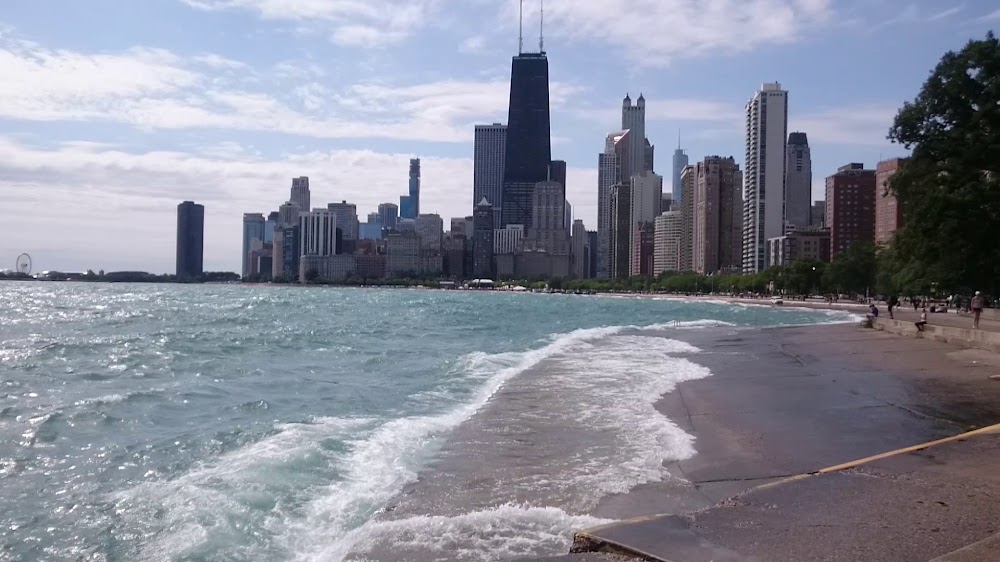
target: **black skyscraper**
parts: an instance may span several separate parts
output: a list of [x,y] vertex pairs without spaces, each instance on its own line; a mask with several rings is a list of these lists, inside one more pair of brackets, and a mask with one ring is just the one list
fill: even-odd
[[190,201],[185,201],[178,205],[177,224],[176,272],[177,278],[192,278],[202,275],[203,271],[204,210],[204,206]]
[[472,252],[473,275],[478,278],[492,279],[494,275],[494,224],[492,207],[485,198],[475,208],[473,218]]
[[511,224],[521,224],[525,226],[532,224],[532,203],[535,184],[548,179],[548,168],[551,160],[548,66],[546,54],[542,53],[523,53],[513,57],[512,67],[501,212],[501,227]]

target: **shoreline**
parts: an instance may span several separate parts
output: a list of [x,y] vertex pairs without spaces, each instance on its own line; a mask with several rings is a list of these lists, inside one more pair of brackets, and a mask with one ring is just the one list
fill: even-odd
[[[799,481],[798,477],[835,465],[1000,422],[1000,385],[988,377],[1000,372],[1000,356],[932,341],[903,338],[843,324],[818,326],[740,330],[736,336],[716,337],[703,331],[675,336],[703,349],[690,359],[712,370],[712,377],[684,382],[659,400],[656,410],[695,437],[695,456],[667,465],[676,480],[642,485],[622,495],[605,499],[603,509],[626,521],[578,533],[576,550],[584,551],[603,546],[617,552],[645,552],[664,560],[710,559],[737,560],[752,557],[770,561],[883,559],[924,561],[983,539],[998,531],[991,525],[967,524],[973,513],[989,521],[1000,516],[1000,478],[989,469],[1000,459],[1000,438],[982,437],[970,446],[962,442],[942,446],[940,453],[912,453],[848,472]],[[955,504],[958,496],[973,490],[982,495],[947,513],[913,512],[914,502]],[[929,485],[903,485],[914,474]],[[899,521],[880,533],[880,520]],[[616,542],[634,549],[613,549]],[[843,544],[856,545],[844,555]]]

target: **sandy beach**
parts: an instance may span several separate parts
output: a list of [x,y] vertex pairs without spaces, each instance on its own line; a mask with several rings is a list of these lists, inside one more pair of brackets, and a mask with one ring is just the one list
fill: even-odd
[[671,560],[855,561],[860,560],[927,561],[1000,532],[1000,476],[995,469],[1000,458],[1000,436],[989,435],[904,454],[814,478],[801,477],[832,466],[1000,423],[1000,383],[989,379],[1000,372],[1000,358],[995,354],[842,325],[836,326],[749,330],[725,338],[704,331],[680,337],[702,349],[694,360],[713,371],[711,377],[682,383],[658,403],[658,410],[696,437],[697,455],[671,465],[671,472],[690,486],[688,494],[678,495],[675,488],[652,483],[604,501],[600,515],[653,518],[606,527],[595,534]]

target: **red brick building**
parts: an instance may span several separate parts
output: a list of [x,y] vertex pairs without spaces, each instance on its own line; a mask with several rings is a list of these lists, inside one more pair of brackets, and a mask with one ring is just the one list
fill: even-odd
[[876,172],[875,228],[874,240],[877,244],[884,245],[890,243],[896,230],[903,226],[903,217],[896,196],[888,193],[888,183],[891,177],[898,171],[900,166],[905,163],[905,159],[895,158],[877,163]]
[[837,173],[826,178],[826,225],[830,230],[830,258],[834,259],[854,243],[860,241],[874,242],[875,216],[876,170],[865,170],[863,164],[853,163],[839,167]]

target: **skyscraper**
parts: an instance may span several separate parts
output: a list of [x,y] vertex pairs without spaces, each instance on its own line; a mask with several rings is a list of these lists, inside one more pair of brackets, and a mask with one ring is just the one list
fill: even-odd
[[785,230],[804,230],[810,226],[812,180],[811,155],[806,132],[791,132],[788,137],[786,148],[785,167]]
[[876,170],[865,170],[862,163],[850,163],[839,168],[835,174],[826,178],[826,227],[830,229],[830,259],[834,259],[856,242],[874,242],[875,224]]
[[689,165],[689,157],[679,145],[673,154],[672,181],[671,187],[672,195],[672,201],[674,205],[680,205],[683,196],[681,182],[681,173],[685,167]]
[[187,279],[200,276],[203,272],[204,223],[204,206],[190,201],[183,201],[177,208],[176,276],[180,279]]
[[395,228],[398,222],[399,216],[399,207],[392,203],[383,203],[378,206],[379,221],[385,229],[391,230]]
[[420,180],[421,176],[420,159],[416,158],[409,161],[409,171],[408,194],[400,197],[400,207],[399,205],[400,218],[409,219],[415,219],[420,212]]
[[628,130],[634,142],[629,144],[627,156],[627,165],[630,175],[622,177],[622,181],[627,181],[631,174],[638,174],[646,170],[645,104],[644,98],[641,94],[633,106],[628,95],[623,99],[622,114],[622,130]]
[[682,196],[680,207],[681,215],[681,225],[680,246],[678,254],[678,266],[680,271],[693,271],[693,232],[694,210],[694,197],[690,196],[694,191],[695,183],[695,166],[688,165],[681,171],[681,192],[689,196]]
[[300,215],[300,239],[299,250],[303,256],[331,256],[336,254],[336,243],[337,217],[333,210],[320,208]]
[[250,268],[249,255],[254,245],[254,241],[258,241],[262,245],[265,238],[265,221],[264,216],[260,213],[245,213],[243,219],[242,269],[240,274],[244,277],[250,276]]
[[766,269],[767,239],[784,235],[785,149],[787,134],[787,91],[782,90],[779,83],[768,83],[763,85],[746,104],[746,145],[743,223],[743,245],[742,268],[744,273],[755,273]]
[[504,178],[505,156],[507,135],[507,126],[499,123],[494,123],[490,125],[475,125],[474,153],[473,206],[484,198],[488,200],[497,202],[493,209],[495,214],[495,224],[500,224],[501,212],[502,191]]
[[[632,175],[630,182],[630,212],[631,238],[629,242],[630,248],[630,270],[633,275],[639,275],[644,271],[652,271],[652,256],[654,221],[659,214],[662,200],[662,177],[652,172],[645,172],[641,175]],[[642,253],[642,232],[648,233],[648,252]],[[640,263],[648,253],[649,261],[645,270]]]
[[653,276],[668,271],[680,271],[680,249],[682,225],[682,212],[677,210],[663,212],[655,221],[654,260]]
[[533,195],[536,184],[548,180],[551,159],[548,65],[546,54],[540,49],[538,53],[520,53],[512,59],[512,65],[506,145],[504,159],[504,175],[501,199],[501,226],[512,224],[531,225]]
[[632,232],[635,226],[632,222],[631,191],[631,186],[622,183],[618,183],[611,187],[611,204],[612,226],[610,234],[609,269],[608,273],[609,278],[616,279],[626,278],[630,275],[631,246]]
[[415,223],[415,229],[421,241],[421,249],[425,250],[440,251],[442,248],[443,232],[443,219],[437,214],[422,214],[417,216]]
[[290,202],[299,207],[300,212],[309,212],[311,195],[310,197],[309,178],[304,176],[292,179],[292,185],[290,195]]
[[[343,241],[356,241],[360,238],[359,231],[359,222],[356,205],[342,201],[339,203],[332,203],[328,204],[328,209],[334,212],[336,216],[336,227],[341,230]],[[354,253],[352,249],[346,253]]]
[[491,204],[484,198],[475,208],[473,218],[473,231],[472,244],[473,248],[472,263],[473,277],[492,279],[494,275],[493,271],[494,239],[494,216]]
[[598,278],[609,278],[611,266],[611,239],[614,226],[614,214],[612,210],[611,199],[612,188],[621,182],[621,178],[626,174],[630,176],[627,158],[628,146],[633,141],[629,131],[620,131],[608,134],[605,140],[605,149],[598,157],[598,253],[597,274]]
[[589,255],[588,246],[589,238],[584,223],[580,218],[573,221],[571,232],[572,258],[572,277],[579,279],[585,279],[589,277]]
[[724,158],[717,156],[711,156],[696,164],[694,172],[694,188],[689,195],[693,198],[693,224],[692,233],[693,271],[704,274],[738,271],[741,266],[743,204],[741,193],[743,182],[742,174],[733,157]]

